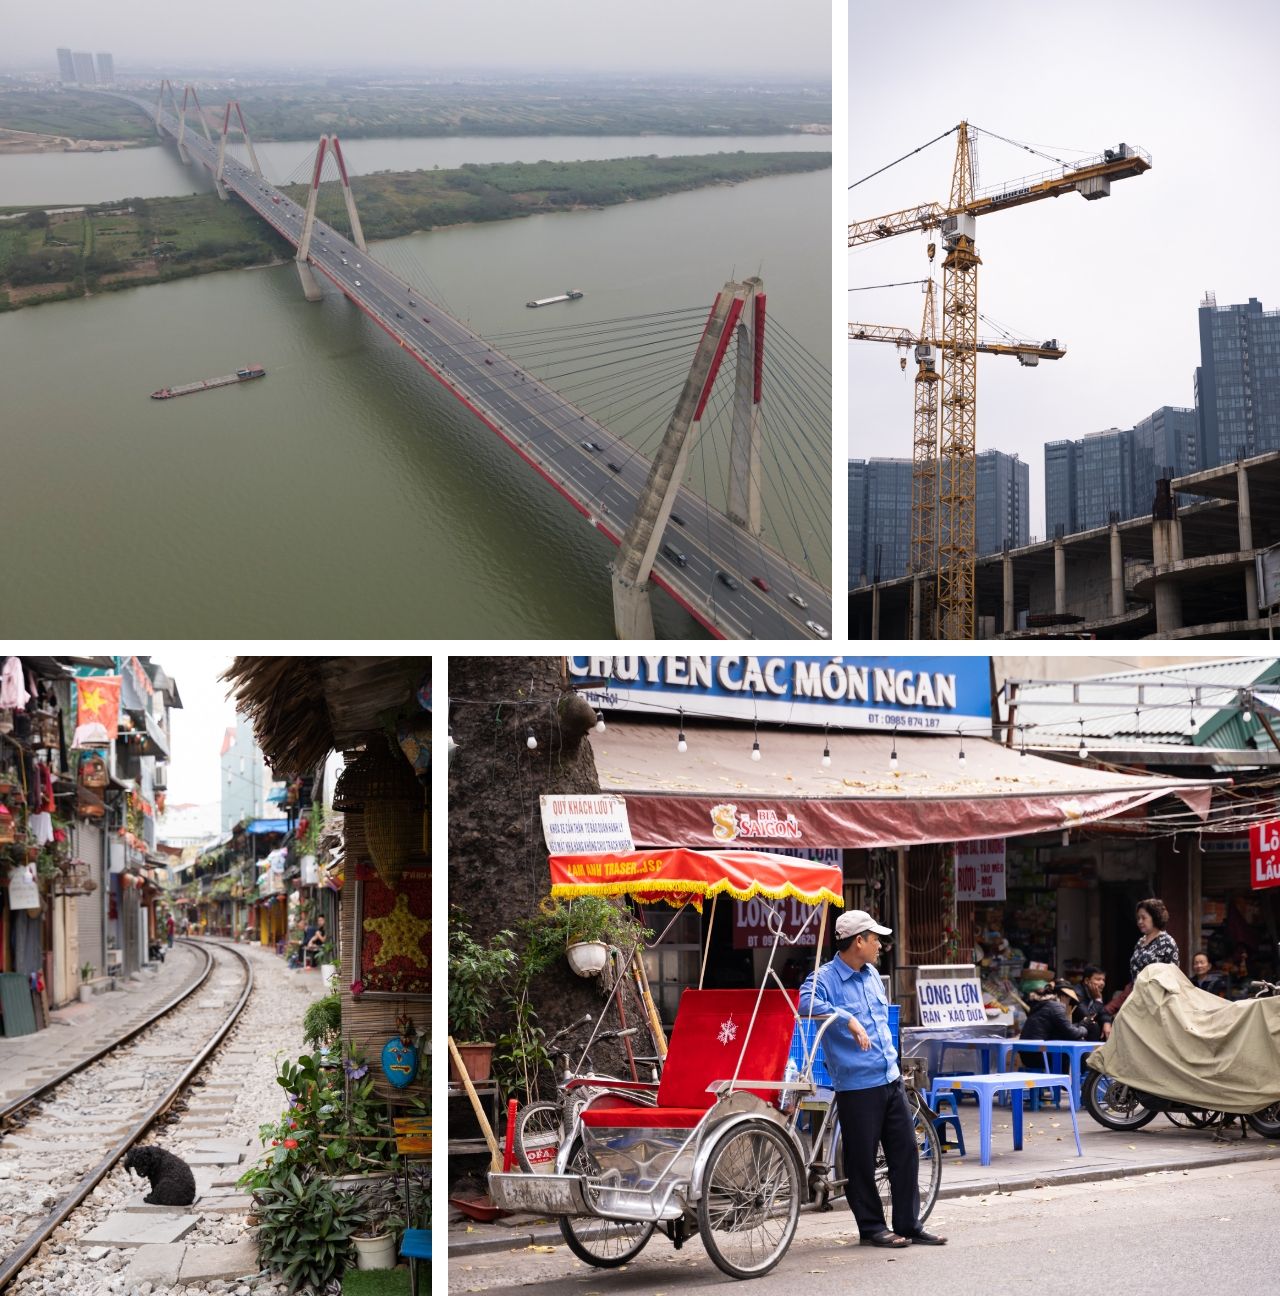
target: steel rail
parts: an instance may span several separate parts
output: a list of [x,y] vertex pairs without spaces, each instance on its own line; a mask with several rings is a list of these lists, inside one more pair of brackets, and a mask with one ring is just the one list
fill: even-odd
[[130,1041],[180,1004],[204,984],[213,969],[214,961],[208,949],[193,945],[206,959],[205,966],[195,981],[141,1023],[110,1042],[94,1053],[72,1064],[52,1079],[43,1082],[0,1106],[0,1136],[2,1138],[5,1124],[14,1114],[52,1090],[80,1071],[97,1061],[108,1053]]
[[247,1002],[254,985],[253,969],[246,956],[233,946],[219,945],[240,961],[245,973],[244,987],[239,998],[226,1019],[209,1041],[169,1087],[107,1154],[76,1186],[59,1201],[41,1225],[0,1262],[0,1290],[4,1289],[25,1266],[39,1248],[85,1199],[125,1154],[168,1109],[236,1022]]

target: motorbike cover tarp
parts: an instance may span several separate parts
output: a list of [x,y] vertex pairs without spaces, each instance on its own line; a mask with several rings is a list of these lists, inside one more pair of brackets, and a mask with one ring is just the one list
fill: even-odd
[[1196,988],[1176,966],[1157,963],[1142,969],[1114,1022],[1111,1038],[1086,1057],[1088,1067],[1146,1093],[1207,1110],[1243,1114],[1257,1112],[1280,1100],[1280,998],[1227,1001]]

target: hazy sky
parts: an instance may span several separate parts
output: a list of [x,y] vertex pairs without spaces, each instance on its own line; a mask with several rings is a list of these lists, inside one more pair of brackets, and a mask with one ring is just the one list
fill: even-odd
[[[1258,297],[1266,309],[1280,309],[1280,264],[1274,251],[1274,216],[1280,191],[1275,168],[1275,69],[1280,40],[1280,5],[1254,0],[1085,3],[1068,5],[981,2],[946,13],[945,23],[891,6],[851,5],[849,33],[849,181],[853,183],[964,120],[1072,161],[1068,148],[1096,153],[1123,140],[1153,155],[1149,173],[1113,184],[1111,198],[1088,203],[1074,193],[978,219],[979,310],[1024,338],[1061,340],[1067,357],[1026,370],[1011,358],[978,358],[978,447],[1016,452],[1031,465],[1031,534],[1044,536],[1043,443],[1135,423],[1160,405],[1193,406],[1193,370],[1199,361],[1197,309],[1205,290],[1215,290],[1219,306]],[[902,374],[894,347],[850,342],[849,455],[911,457],[912,365]],[[956,139],[952,136],[849,193],[849,219],[865,218],[948,196]],[[921,278],[928,270],[924,235],[905,235],[847,253],[849,287]],[[848,294],[850,319],[919,328],[922,305],[919,287]],[[1054,165],[983,135],[978,145],[980,187],[1014,180]]]
[[45,62],[53,69],[55,47],[112,51],[117,72],[135,65],[263,64],[274,57],[279,64],[381,65],[391,67],[525,67],[585,71],[637,70],[726,75],[830,76],[831,12],[828,0],[646,0],[645,4],[626,0],[491,0],[487,3],[442,4],[431,0],[364,0],[357,5],[326,0],[262,4],[260,0],[223,0],[211,9],[191,10],[159,0],[127,0],[124,6],[103,5],[99,0],[67,0],[48,9],[26,4],[8,18],[0,63]]

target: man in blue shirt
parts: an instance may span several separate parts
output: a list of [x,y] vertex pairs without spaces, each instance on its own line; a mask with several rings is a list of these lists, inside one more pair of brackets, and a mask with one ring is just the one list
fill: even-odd
[[[823,1057],[833,1081],[843,1143],[847,1199],[864,1244],[901,1249],[913,1244],[942,1245],[947,1239],[924,1231],[919,1224],[918,1154],[913,1125],[888,1022],[888,1006],[877,965],[882,937],[892,933],[863,910],[842,913],[835,925],[835,957],[807,977],[800,992],[800,1012],[805,1015],[834,1015],[842,1020],[830,1025],[823,1037]],[[892,1199],[893,1229],[888,1229],[875,1180],[876,1145],[885,1147]]]

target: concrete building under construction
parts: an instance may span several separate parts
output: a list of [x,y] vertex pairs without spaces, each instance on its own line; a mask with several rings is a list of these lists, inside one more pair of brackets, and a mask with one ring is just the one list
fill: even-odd
[[[1159,482],[1149,514],[977,559],[975,576],[976,628],[978,638],[1266,638],[1272,633],[1271,619],[1264,606],[1272,596],[1258,587],[1257,560],[1280,546],[1280,450]],[[935,638],[934,627],[922,624],[918,609],[932,605],[925,595],[936,582],[936,572],[930,571],[853,589],[849,595],[849,632],[851,639]]]

